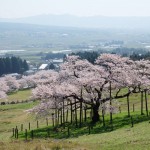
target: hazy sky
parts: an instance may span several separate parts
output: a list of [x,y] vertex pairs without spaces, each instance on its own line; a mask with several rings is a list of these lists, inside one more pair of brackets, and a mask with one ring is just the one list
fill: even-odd
[[0,17],[3,18],[15,18],[20,17],[31,16],[41,14],[71,14],[79,16],[91,16],[95,15],[112,16],[150,16],[150,0],[0,0]]

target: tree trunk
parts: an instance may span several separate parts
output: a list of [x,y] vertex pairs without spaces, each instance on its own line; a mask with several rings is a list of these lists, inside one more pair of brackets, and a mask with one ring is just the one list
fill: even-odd
[[98,102],[97,101],[95,105],[93,105],[93,111],[92,122],[95,123],[99,121],[99,111],[98,113],[99,109],[100,103]]

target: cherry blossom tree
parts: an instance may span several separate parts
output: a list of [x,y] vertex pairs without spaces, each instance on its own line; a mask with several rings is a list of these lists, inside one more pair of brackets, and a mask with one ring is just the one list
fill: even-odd
[[9,91],[9,86],[8,86],[4,77],[3,77],[1,78],[0,79],[0,91],[2,91],[6,93]]
[[4,99],[7,98],[7,94],[3,91],[0,91],[0,99]]
[[4,79],[6,83],[6,84],[9,88],[8,92],[10,92],[15,91],[19,89],[19,84],[17,79],[16,81],[16,78],[9,75],[6,75],[4,78]]
[[3,77],[1,78],[0,79],[0,99],[2,99],[7,98],[7,94],[5,94],[9,91],[9,87],[6,82],[4,77]]
[[[92,121],[96,123],[99,119],[99,109],[101,105],[105,109],[104,104],[109,102],[110,120],[112,123],[112,113],[114,109],[112,105],[112,100],[115,100],[119,98],[127,97],[128,105],[129,103],[129,94],[134,93],[140,92],[141,88],[145,89],[149,89],[149,62],[144,62],[145,68],[141,67],[142,62],[137,62],[133,61],[126,57],[122,57],[118,55],[112,54],[103,54],[98,57],[94,65],[90,63],[86,60],[82,60],[77,56],[71,56],[67,57],[66,61],[60,66],[60,71],[58,72],[52,71],[54,72],[47,72],[47,74],[40,73],[34,77],[34,81],[36,81],[37,87],[33,91],[33,95],[37,98],[41,98],[42,102],[39,108],[44,112],[44,109],[49,108],[47,109],[54,108],[59,108],[63,107],[62,103],[68,107],[68,101],[72,104],[76,106],[77,110],[80,106],[80,110],[85,106],[87,106],[93,110],[93,114]],[[38,109],[37,106],[33,111]]]

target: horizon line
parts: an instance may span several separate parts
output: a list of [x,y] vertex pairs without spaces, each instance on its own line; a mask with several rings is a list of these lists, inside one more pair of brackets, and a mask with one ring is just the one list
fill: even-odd
[[130,18],[134,17],[137,18],[135,17],[139,18],[139,17],[143,18],[150,17],[150,15],[142,16],[144,15],[138,16],[134,16],[136,15],[130,16],[123,16],[125,15],[121,16],[117,15],[119,16],[114,15],[116,16],[112,15],[114,16],[106,15],[99,15],[101,14],[95,15],[89,15],[87,16],[83,15],[83,16],[72,14],[66,14],[68,13],[60,14],[54,14],[50,13],[48,14],[39,14],[27,16],[17,17],[2,17],[1,15],[0,19],[18,19],[27,18],[39,16],[49,16],[49,15],[53,16],[51,15],[56,16],[70,16],[80,18],[88,18],[92,17],[90,18],[95,17],[105,17],[116,18],[114,17],[118,18],[116,17],[121,18],[121,17],[124,18],[128,18],[126,17]]

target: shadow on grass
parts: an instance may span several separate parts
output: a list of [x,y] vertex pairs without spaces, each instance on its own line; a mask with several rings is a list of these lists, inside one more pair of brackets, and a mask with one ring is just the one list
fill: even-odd
[[[98,134],[110,132],[121,128],[131,127],[132,126],[131,121],[131,117],[125,116],[127,115],[114,115],[113,119],[113,123],[111,125],[109,119],[109,115],[106,116],[105,121],[105,128],[103,125],[102,121],[99,122],[93,125],[94,124],[91,124],[89,120],[87,122],[83,122],[82,125],[82,127],[76,127],[75,123],[72,124],[68,123],[54,127],[50,126],[33,130],[33,135],[30,130],[27,133],[27,139],[42,138],[51,138],[60,139],[64,138],[77,137],[82,135],[93,134]],[[145,115],[141,115],[135,114],[133,116],[132,114],[133,121],[133,125],[135,125],[141,122],[147,121],[150,120],[150,118]],[[24,139],[26,138],[24,132],[20,132],[19,134],[19,138]]]

